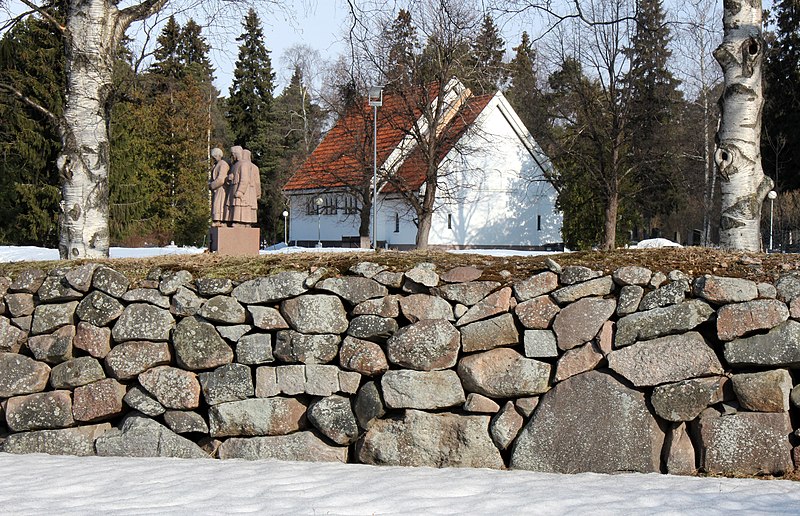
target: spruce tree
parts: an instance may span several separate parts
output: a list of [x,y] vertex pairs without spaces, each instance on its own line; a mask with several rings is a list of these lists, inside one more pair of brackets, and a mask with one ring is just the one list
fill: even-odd
[[774,39],[766,55],[764,68],[765,98],[762,140],[762,155],[766,173],[772,176],[779,190],[800,188],[800,175],[796,173],[800,168],[800,87],[800,2],[796,0],[777,0],[774,5],[772,20],[775,24]]
[[627,131],[631,143],[630,162],[636,169],[635,199],[644,223],[649,224],[656,216],[670,214],[677,202],[677,186],[680,182],[680,169],[676,166],[678,155],[675,128],[679,121],[678,107],[683,99],[678,88],[679,82],[669,70],[668,63],[671,53],[669,49],[670,33],[666,22],[661,0],[641,0],[636,17],[635,31],[627,52],[631,65],[625,80],[629,102],[627,109],[628,114]]
[[500,31],[491,16],[486,14],[483,19],[480,31],[472,45],[471,70],[466,74],[465,79],[471,88],[478,93],[493,93],[505,83],[508,74],[503,59],[505,51],[505,43],[500,35]]
[[525,125],[540,145],[545,145],[551,138],[549,131],[548,103],[538,84],[536,65],[536,54],[527,32],[523,32],[519,46],[513,48],[515,55],[508,66],[508,78],[510,83],[505,95]]
[[227,106],[227,117],[233,133],[235,143],[252,151],[252,160],[259,168],[261,177],[262,197],[259,203],[259,225],[262,230],[262,239],[272,242],[282,239],[282,219],[283,203],[279,201],[283,185],[278,169],[282,152],[279,137],[276,130],[273,101],[274,77],[269,50],[265,46],[261,22],[255,10],[250,9],[243,22],[243,32],[237,39],[240,44]]
[[161,234],[161,242],[172,240],[179,244],[203,245],[210,216],[207,185],[209,131],[213,124],[209,117],[217,94],[211,85],[212,75],[207,55],[208,47],[193,21],[189,19],[187,31],[171,20],[162,32],[159,42],[165,45],[157,50],[156,55],[159,59],[151,67],[154,92],[151,101],[157,116],[156,137],[152,143],[157,157],[156,163],[162,194],[158,199],[154,215],[162,224],[156,231]]
[[[61,147],[60,137],[54,120],[19,99],[9,89],[1,88],[0,93],[0,242],[12,244],[27,244],[54,247],[57,242],[57,219],[59,211],[59,178],[55,162]],[[19,92],[45,108],[56,117],[63,113],[65,73],[62,36],[55,31],[50,23],[37,17],[30,17],[11,28],[0,40],[0,84],[11,85]],[[48,12],[58,19],[64,14],[55,8]]]
[[401,89],[410,85],[415,71],[415,60],[419,50],[419,43],[417,35],[417,30],[413,23],[411,13],[404,9],[400,9],[397,18],[384,30],[383,39],[388,48],[386,54],[386,62],[384,66],[384,74],[387,84],[391,84],[393,89]]
[[180,49],[181,39],[181,27],[176,21],[174,16],[170,16],[166,24],[157,38],[157,46],[153,54],[154,62],[151,67],[151,72],[161,77],[177,79],[183,74],[183,67],[181,63]]

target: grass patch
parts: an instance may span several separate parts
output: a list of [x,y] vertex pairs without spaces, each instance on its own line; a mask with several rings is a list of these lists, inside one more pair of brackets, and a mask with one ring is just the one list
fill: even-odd
[[[258,257],[227,257],[211,254],[159,256],[154,258],[91,260],[109,266],[126,275],[134,284],[143,279],[154,269],[165,271],[187,270],[197,277],[224,277],[239,281],[272,274],[286,270],[307,270],[318,267],[329,268],[332,275],[343,273],[357,262],[370,261],[385,265],[395,271],[404,271],[421,262],[435,262],[438,271],[443,272],[458,266],[471,265],[485,270],[483,279],[500,281],[519,280],[546,269],[545,259],[549,257],[561,265],[582,265],[609,274],[621,266],[638,265],[667,274],[673,270],[679,270],[693,277],[709,274],[750,279],[756,281],[773,281],[784,273],[800,269],[800,255],[729,252],[698,247],[636,250],[622,249],[609,252],[589,251],[529,257],[495,257],[466,254],[454,254],[442,251],[384,251],[372,252],[271,254]],[[0,275],[13,277],[24,269],[37,268],[48,270],[67,265],[74,266],[88,261],[13,262],[0,264]]]

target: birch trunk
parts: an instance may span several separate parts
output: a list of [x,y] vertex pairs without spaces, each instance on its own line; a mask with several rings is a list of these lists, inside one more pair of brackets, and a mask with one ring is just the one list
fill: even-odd
[[62,183],[61,212],[59,216],[59,252],[62,259],[102,258],[108,257],[109,247],[109,168],[110,160],[108,132],[108,102],[111,91],[113,63],[117,47],[130,23],[146,18],[162,8],[167,0],[148,0],[120,11],[111,0],[72,0],[68,2],[66,29],[66,49],[67,77],[66,104],[60,127],[62,149],[57,161]]
[[760,145],[761,121],[763,103],[761,70],[765,45],[762,36],[762,8],[760,0],[725,0],[723,17],[724,35],[722,44],[715,50],[714,56],[723,69],[725,89],[720,101],[721,120],[714,158],[720,178],[721,203],[720,246],[724,248],[753,251],[761,251],[760,216],[763,199],[773,186],[772,180],[764,175],[761,164]]

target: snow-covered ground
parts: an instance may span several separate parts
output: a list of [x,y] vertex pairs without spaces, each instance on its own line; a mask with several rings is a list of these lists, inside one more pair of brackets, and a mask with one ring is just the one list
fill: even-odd
[[[764,480],[680,477],[652,474],[601,475],[597,474],[563,475],[494,470],[375,467],[362,465],[320,464],[264,461],[239,461],[57,457],[42,455],[13,455],[0,453],[0,515],[58,514],[63,515],[106,514],[157,514],[162,515],[251,513],[268,514],[676,514],[800,514],[800,482]],[[57,251],[29,247],[0,247],[0,261],[57,260]],[[204,249],[167,247],[135,249],[112,248],[111,257],[140,257],[167,254],[201,253]],[[519,252],[480,250],[481,254],[500,256],[534,254]],[[283,253],[320,250],[289,247],[270,252]],[[322,253],[342,250],[325,248]]]
[[[205,252],[205,248],[167,246],[165,247],[129,248],[111,247],[110,252],[110,258],[141,258],[165,255],[196,254]],[[0,262],[32,261],[59,260],[58,250],[30,246],[0,246]],[[269,250],[262,250],[261,255],[274,254],[285,254],[305,252],[321,252],[325,253],[338,252],[357,252],[370,253],[370,249],[348,248],[308,248],[292,246],[287,246]],[[451,252],[463,254],[471,253],[492,256],[533,256],[547,253],[536,251],[521,251],[502,249],[475,249],[473,250],[459,250]]]
[[765,480],[680,477],[652,474],[601,475],[597,474],[562,475],[514,471],[380,467],[366,465],[233,460],[141,459],[0,454],[0,513],[7,515],[52,514],[64,515],[111,514],[147,514],[170,515],[197,514],[342,514],[355,515],[386,514],[692,514],[800,514],[800,482]]

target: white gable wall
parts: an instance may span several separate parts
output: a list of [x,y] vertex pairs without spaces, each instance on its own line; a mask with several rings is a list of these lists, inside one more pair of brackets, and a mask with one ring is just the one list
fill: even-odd
[[[543,156],[529,134],[521,135],[529,139],[526,146],[514,126],[524,131],[524,127],[499,93],[488,105],[476,121],[473,127],[443,161],[442,178],[429,243],[433,245],[454,246],[536,246],[561,242],[562,215],[555,210],[556,192],[550,183],[545,181],[539,164],[531,155],[529,149]],[[550,164],[542,159],[545,166]]]
[[[562,215],[555,210],[556,192],[550,183],[544,180],[540,164],[549,168],[550,163],[502,95],[497,93],[461,140],[443,161],[441,178],[429,241],[430,245],[459,247],[484,246],[539,246],[561,242]],[[346,194],[309,190],[302,192],[287,192],[290,200],[289,241],[317,242],[319,221],[322,241],[332,245],[346,237],[358,236],[359,213],[348,213],[344,207]],[[391,246],[412,246],[415,242],[417,229],[414,211],[396,194],[387,196],[379,192],[377,239]],[[307,205],[310,199],[322,196],[326,201],[326,206],[335,204],[337,194],[340,208],[323,208],[319,219],[314,209],[309,213]]]

